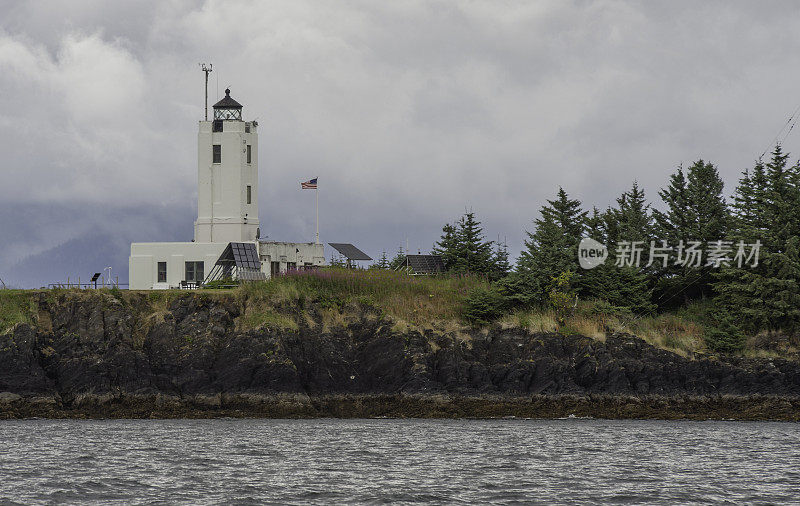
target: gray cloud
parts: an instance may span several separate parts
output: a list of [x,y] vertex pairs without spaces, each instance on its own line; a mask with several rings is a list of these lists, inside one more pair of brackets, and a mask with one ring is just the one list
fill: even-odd
[[[588,205],[606,206],[636,178],[653,198],[676,166],[702,157],[717,164],[731,191],[739,172],[759,156],[800,101],[796,88],[800,42],[796,35],[800,8],[793,2],[646,3],[613,1],[465,2],[155,1],[135,2],[16,2],[0,20],[0,203],[0,275],[32,251],[44,252],[98,229],[112,234],[121,220],[133,239],[143,240],[155,219],[164,230],[191,232],[191,214],[195,208],[196,121],[202,118],[202,77],[196,62],[214,62],[210,91],[212,102],[227,85],[245,106],[245,116],[260,120],[261,221],[272,239],[312,240],[314,231],[313,194],[299,191],[300,180],[319,175],[322,239],[355,242],[374,255],[407,242],[413,248],[429,249],[443,224],[470,208],[476,211],[491,238],[506,237],[515,252],[542,203],[561,185]],[[797,154],[800,138],[790,135],[784,147]],[[42,209],[71,210],[44,217]]]

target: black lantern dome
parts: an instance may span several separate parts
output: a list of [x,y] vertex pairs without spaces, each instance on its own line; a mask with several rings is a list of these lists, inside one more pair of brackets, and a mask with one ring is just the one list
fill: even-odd
[[226,96],[221,100],[213,105],[214,115],[214,120],[231,120],[242,121],[242,105],[240,104],[230,96],[230,89],[225,89]]

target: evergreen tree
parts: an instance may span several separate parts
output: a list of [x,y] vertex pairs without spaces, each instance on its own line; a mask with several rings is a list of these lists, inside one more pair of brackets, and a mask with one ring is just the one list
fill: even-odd
[[556,199],[550,200],[541,209],[540,217],[534,221],[535,227],[534,232],[527,232],[526,248],[518,260],[513,278],[507,284],[525,293],[527,300],[545,300],[546,296],[545,290],[550,286],[552,279],[568,271],[576,273],[578,269],[577,260],[577,247],[584,230],[587,213],[581,210],[581,204],[578,200],[569,198],[563,188],[559,188]]
[[492,241],[486,241],[484,235],[480,222],[475,219],[474,212],[469,211],[462,216],[458,223],[457,235],[459,240],[458,257],[455,263],[454,272],[480,274],[487,274],[491,271],[492,257]]
[[[609,259],[606,257],[606,263],[589,270],[584,270],[576,282],[578,292],[581,296],[602,298],[604,293],[607,282],[606,277],[609,271],[608,266]],[[586,217],[586,236],[608,246],[606,227],[606,222],[604,214],[594,207],[591,216]]]
[[492,267],[492,241],[486,241],[480,222],[476,220],[474,212],[468,210],[456,224],[444,224],[442,236],[432,249],[433,254],[441,255],[447,271],[457,273],[489,274]]
[[798,256],[800,227],[800,169],[797,165],[788,168],[788,155],[777,145],[768,164],[757,163],[752,172],[744,172],[734,196],[734,228],[729,236],[736,251],[739,240],[746,244],[761,243],[758,264],[740,267],[736,263],[717,272],[718,282],[713,286],[719,295],[714,300],[721,313],[719,320],[730,319],[750,333],[771,329],[795,332],[800,326],[800,287],[798,281],[800,274],[800,260]]
[[687,242],[690,238],[688,235],[691,223],[695,220],[694,211],[690,205],[689,193],[686,178],[681,166],[677,171],[670,176],[669,186],[659,191],[659,195],[666,206],[666,211],[662,212],[658,210],[653,210],[653,216],[656,224],[656,228],[660,239],[667,240],[670,245],[675,244],[682,240]]
[[443,232],[439,241],[435,243],[431,253],[441,256],[444,264],[445,270],[450,271],[455,269],[461,248],[460,240],[456,226],[448,223],[443,226]]
[[597,207],[593,207],[591,216],[588,216],[585,220],[585,232],[587,236],[601,243],[605,244],[607,241],[607,236],[606,223],[603,214],[599,211]]
[[[588,271],[582,271],[578,284],[581,295],[606,300],[614,307],[629,310],[639,314],[646,314],[653,311],[655,306],[651,302],[652,290],[648,276],[643,269],[646,264],[652,230],[652,220],[643,190],[634,182],[632,188],[621,195],[617,200],[618,207],[606,209],[602,214],[595,208],[591,217],[587,219],[587,225],[590,235],[597,240],[604,243],[609,251],[609,257],[606,262]],[[638,247],[642,248],[640,266],[618,266],[616,260],[618,244],[640,241]]]
[[511,266],[509,262],[509,256],[506,242],[500,243],[499,240],[495,244],[495,249],[491,261],[489,276],[491,281],[497,281],[507,276],[511,269]]
[[387,257],[387,253],[384,249],[378,261],[370,266],[370,269],[389,269],[390,263]]
[[[617,304],[619,298],[612,293],[617,282],[617,274],[613,258],[617,234],[616,228],[616,219],[612,209],[602,212],[594,206],[591,216],[586,219],[586,235],[591,238],[606,246],[609,252],[609,256],[604,263],[592,269],[582,271],[580,277],[576,282],[580,296],[589,298],[593,297],[610,301],[614,300]],[[614,237],[613,241],[609,239],[610,236]]]
[[715,166],[702,160],[698,160],[690,167],[687,175],[688,179],[687,191],[688,191],[689,206],[687,210],[688,226],[690,238],[703,242],[704,249],[710,242],[724,238],[728,230],[730,216],[724,196],[724,184]]
[[[665,240],[670,247],[678,247],[681,242],[686,246],[691,241],[699,241],[701,250],[708,251],[712,242],[725,238],[730,222],[730,216],[723,193],[724,184],[716,168],[710,163],[699,160],[689,168],[686,177],[681,168],[671,176],[669,185],[658,193],[666,206],[664,213],[655,209],[653,213],[658,239]],[[668,305],[677,302],[685,302],[705,296],[711,295],[711,267],[703,265],[697,267],[676,265],[674,260],[666,266],[659,260],[654,263],[653,275],[657,278],[657,299],[664,302]],[[681,298],[676,298],[675,294],[680,294]]]
[[647,203],[644,190],[640,188],[635,180],[631,189],[623,193],[617,200],[618,207],[612,211],[616,220],[619,240],[626,241],[642,241],[649,249],[649,243],[653,234],[653,220],[650,210],[650,205]]
[[402,246],[399,246],[398,251],[389,263],[389,269],[396,270],[405,264],[406,256]]

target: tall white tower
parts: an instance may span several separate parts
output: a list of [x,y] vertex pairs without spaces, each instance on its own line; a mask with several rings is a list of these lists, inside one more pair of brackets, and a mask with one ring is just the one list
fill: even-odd
[[242,121],[242,105],[230,97],[230,89],[225,89],[226,96],[213,106],[213,121],[200,121],[198,137],[198,217],[195,223],[194,239],[196,243],[223,242],[246,242],[258,240],[259,232],[258,205],[258,152],[257,123]]

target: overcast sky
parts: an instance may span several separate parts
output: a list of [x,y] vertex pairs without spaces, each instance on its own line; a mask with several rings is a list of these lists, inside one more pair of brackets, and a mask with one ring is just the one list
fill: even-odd
[[[59,245],[113,240],[120,253],[107,261],[126,272],[130,240],[190,240],[196,208],[196,131],[203,114],[203,77],[198,62],[214,63],[208,91],[212,105],[229,85],[247,120],[259,120],[260,217],[263,233],[276,240],[312,241],[314,237],[314,194],[299,189],[299,181],[319,176],[322,241],[352,242],[374,256],[403,244],[426,251],[439,236],[441,226],[471,208],[483,222],[489,239],[505,238],[515,255],[542,203],[562,186],[586,205],[608,206],[636,178],[653,200],[675,167],[703,158],[717,165],[731,193],[737,177],[769,146],[800,102],[800,2],[731,2],[518,1],[145,1],[133,2],[0,0],[0,275],[13,278],[12,267],[27,256],[58,251]],[[783,142],[795,159],[800,152],[800,127]],[[64,276],[77,274],[64,264]]]

